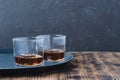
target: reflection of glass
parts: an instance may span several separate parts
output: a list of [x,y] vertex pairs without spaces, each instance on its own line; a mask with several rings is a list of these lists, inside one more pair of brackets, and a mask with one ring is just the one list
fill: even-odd
[[[44,37],[44,48],[45,46],[44,53],[44,59],[48,61],[53,61],[51,62],[56,61],[60,61],[64,59],[65,48],[66,42],[66,36],[64,35],[40,35],[36,37]],[[39,54],[41,54],[40,50],[38,53]]]
[[[43,64],[43,53],[40,55],[38,55],[36,50],[37,48],[37,43],[40,42],[42,43],[43,39],[39,38],[39,39],[34,38],[36,37],[19,37],[17,38],[13,38],[13,46],[14,54],[15,62],[17,65],[26,66],[34,66],[39,64]],[[41,46],[41,51],[43,51],[42,48],[43,50],[43,46]]]

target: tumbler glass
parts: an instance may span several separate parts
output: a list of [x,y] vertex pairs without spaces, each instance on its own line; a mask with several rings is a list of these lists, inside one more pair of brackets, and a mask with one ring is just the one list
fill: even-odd
[[[13,45],[14,57],[15,63],[16,65],[25,66],[34,66],[42,64],[41,65],[43,64],[43,56],[44,58],[43,51],[43,46],[44,48],[43,44],[42,46],[43,40],[42,38],[37,38],[36,40],[36,37],[16,37],[18,38],[13,38]],[[38,55],[37,49],[38,49],[38,43],[41,43],[41,47],[39,47],[40,50],[41,48],[41,55]]]
[[66,45],[66,36],[64,35],[60,35],[54,34],[56,35],[40,35],[36,37],[44,37],[44,47],[45,45],[44,52],[44,60],[52,62],[58,62],[64,60],[64,57]]

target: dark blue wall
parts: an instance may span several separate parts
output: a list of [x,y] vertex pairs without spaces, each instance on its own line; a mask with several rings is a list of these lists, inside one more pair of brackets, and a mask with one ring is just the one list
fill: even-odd
[[120,0],[0,0],[0,48],[12,48],[12,39],[13,37],[24,36],[35,36],[39,34],[50,34],[48,33],[55,34],[63,34],[67,35],[67,50],[81,51],[90,50],[119,51],[120,51]]

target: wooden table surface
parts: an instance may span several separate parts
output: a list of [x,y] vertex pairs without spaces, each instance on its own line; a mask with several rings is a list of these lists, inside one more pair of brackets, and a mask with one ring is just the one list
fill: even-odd
[[[49,68],[45,68],[44,70],[39,69],[39,68],[34,70],[34,68],[32,71],[28,70],[24,70],[22,74],[18,74],[21,73],[18,71],[14,72],[15,75],[10,75],[12,74],[12,70],[8,71],[2,71],[2,73],[0,75],[0,80],[120,80],[120,52],[100,52],[93,51],[89,52],[72,52],[72,53],[74,56],[74,58],[69,62],[68,63],[57,66],[56,66]],[[8,73],[10,73],[9,75],[5,75]],[[31,72],[33,73],[30,73]]]

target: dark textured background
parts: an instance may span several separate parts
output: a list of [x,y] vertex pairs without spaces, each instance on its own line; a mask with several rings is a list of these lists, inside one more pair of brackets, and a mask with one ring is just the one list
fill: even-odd
[[73,50],[74,51],[84,51],[88,50],[92,51],[92,50],[113,51],[120,51],[120,0],[0,0],[0,48],[12,48],[12,39],[13,37],[24,36],[35,36],[39,34],[50,34],[48,33],[55,34],[65,34],[67,37],[67,50],[69,51]]

